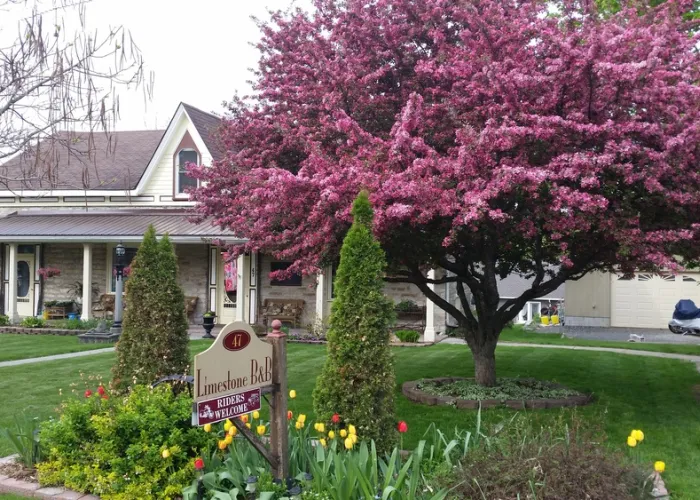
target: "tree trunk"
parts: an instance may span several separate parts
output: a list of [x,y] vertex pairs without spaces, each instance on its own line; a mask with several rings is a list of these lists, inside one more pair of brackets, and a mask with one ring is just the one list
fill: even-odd
[[477,384],[490,387],[496,385],[496,375],[495,352],[497,341],[488,341],[481,345],[475,346],[472,350],[475,368],[475,379]]

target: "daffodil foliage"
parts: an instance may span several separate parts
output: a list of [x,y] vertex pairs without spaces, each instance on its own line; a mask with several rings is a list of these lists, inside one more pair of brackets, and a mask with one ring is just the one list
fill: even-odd
[[[494,383],[493,352],[500,330],[527,302],[591,271],[675,268],[700,250],[696,240],[700,218],[700,59],[694,26],[683,18],[693,2],[671,0],[653,8],[637,1],[608,16],[597,12],[595,2],[555,2],[504,0],[316,0],[314,10],[274,14],[262,25],[261,56],[254,83],[255,96],[234,101],[220,138],[227,157],[195,174],[205,182],[195,195],[200,211],[249,241],[240,251],[261,251],[295,262],[289,272],[311,273],[337,256],[342,238],[349,226],[352,200],[362,188],[367,189],[376,214],[375,233],[386,253],[392,279],[416,284],[426,295],[460,322],[479,364],[489,365],[478,377],[483,383]],[[513,273],[532,278],[532,288],[500,305],[496,279]],[[427,269],[437,269],[435,283],[456,282],[462,307],[449,303],[430,289]],[[470,311],[468,296],[472,295],[476,311]]]

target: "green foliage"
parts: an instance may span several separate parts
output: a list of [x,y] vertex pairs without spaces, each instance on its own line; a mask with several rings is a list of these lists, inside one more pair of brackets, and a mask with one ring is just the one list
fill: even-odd
[[[48,460],[38,465],[40,483],[46,485],[64,485],[77,491],[93,493],[107,499],[174,498],[194,479],[193,458],[202,450],[213,446],[214,437],[191,426],[191,411],[192,399],[186,394],[175,395],[169,386],[161,385],[154,389],[138,385],[124,398],[114,396],[105,399],[94,393],[90,398],[72,399],[63,403],[60,418],[43,424],[40,436],[43,447],[48,451]],[[162,453],[166,449],[170,452],[168,458],[163,458]]]
[[45,301],[44,304],[45,307],[63,307],[71,311],[73,310],[75,303],[73,300],[64,301],[58,300],[52,300],[50,301]]
[[395,310],[398,312],[416,312],[421,311],[419,307],[414,301],[410,300],[402,300],[395,305]]
[[14,452],[19,455],[19,461],[27,468],[33,468],[42,458],[42,449],[39,442],[39,420],[36,418],[29,418],[25,415],[15,416],[13,427],[4,428],[0,429],[0,436],[3,436],[11,445]]
[[420,333],[414,330],[398,330],[393,333],[401,342],[410,343],[416,343],[420,337]]
[[527,400],[543,398],[562,398],[582,394],[577,391],[561,387],[548,382],[531,379],[521,379],[499,378],[496,386],[490,387],[481,386],[471,379],[460,380],[447,383],[441,383],[437,381],[423,381],[417,387],[426,393],[442,396],[449,396],[462,399],[479,400],[491,399],[502,400]]
[[[89,330],[97,327],[98,323],[103,320],[98,319],[82,320],[78,318],[73,319],[51,320],[46,321],[46,326],[59,329],[80,330]],[[105,320],[108,327],[112,325],[112,320]]]
[[36,317],[24,317],[20,324],[22,327],[33,328],[42,328],[45,326],[45,322],[42,318]]
[[10,325],[10,321],[8,316],[3,314],[0,314],[0,326],[5,326]]
[[126,300],[129,305],[124,314],[122,334],[116,348],[117,362],[113,368],[114,384],[118,390],[124,390],[132,383],[151,383],[164,376],[187,373],[189,364],[188,325],[184,306],[184,294],[177,280],[177,261],[172,245],[166,234],[158,243],[154,228],[150,226],[138,251],[131,264],[131,272],[126,285]]
[[344,423],[356,425],[359,435],[375,441],[380,452],[391,449],[396,440],[394,405],[395,378],[392,358],[389,346],[390,337],[389,328],[394,319],[393,303],[383,295],[386,262],[384,253],[372,233],[372,209],[366,192],[361,192],[353,206],[354,223],[346,235],[340,254],[340,262],[334,284],[337,298],[333,301],[327,336],[327,359],[314,391],[314,409],[320,420],[329,422],[333,414],[338,413]]

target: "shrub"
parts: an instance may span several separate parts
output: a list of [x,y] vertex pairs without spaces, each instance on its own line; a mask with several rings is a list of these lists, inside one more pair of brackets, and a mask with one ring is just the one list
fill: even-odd
[[[63,404],[59,418],[43,424],[40,436],[43,447],[48,453],[47,461],[38,464],[39,480],[43,485],[62,485],[83,492],[95,493],[105,499],[170,498],[179,496],[183,488],[193,480],[195,473],[191,459],[214,444],[214,437],[191,425],[192,399],[186,394],[175,395],[169,386],[161,385],[154,389],[136,385],[130,394],[124,398],[102,396],[96,391],[85,398],[69,400]],[[163,452],[167,448],[169,457],[163,459]]]
[[402,342],[409,343],[413,343],[417,342],[420,337],[420,333],[414,330],[399,330],[394,332],[394,335]]
[[355,425],[362,436],[375,441],[381,453],[391,448],[396,439],[394,407],[395,376],[389,344],[389,328],[394,319],[393,304],[383,293],[386,262],[384,252],[372,234],[373,212],[366,192],[362,192],[355,201],[352,212],[354,221],[344,240],[335,282],[336,298],[332,305],[327,336],[327,360],[317,380],[313,396],[316,415],[327,423],[336,412],[345,423]]
[[414,301],[410,300],[404,300],[399,302],[395,306],[395,310],[398,312],[416,312],[421,311],[419,307]]
[[511,399],[518,400],[528,400],[540,398],[563,398],[582,394],[577,391],[559,386],[550,382],[531,379],[519,379],[499,378],[496,385],[492,387],[481,386],[472,379],[458,380],[446,383],[430,380],[417,384],[419,389],[430,394],[473,400],[484,400],[488,399],[505,400]]
[[42,458],[42,451],[39,440],[39,422],[37,418],[29,418],[25,415],[15,417],[15,425],[11,427],[0,429],[0,436],[4,436],[11,446],[13,450],[19,457],[19,461],[27,468],[33,468]]
[[5,326],[10,325],[10,321],[8,316],[3,314],[0,314],[0,326]]
[[[49,320],[46,324],[49,326],[60,329],[79,330],[89,330],[97,327],[98,323],[103,320],[98,319],[82,320],[78,318],[73,319],[55,320]],[[106,325],[111,326],[112,322],[111,320],[106,320]]]
[[45,322],[42,318],[36,317],[24,317],[20,324],[22,327],[31,328],[41,328],[45,326]]
[[114,384],[118,390],[124,390],[132,383],[151,383],[167,375],[187,373],[189,363],[189,347],[188,324],[184,307],[184,294],[177,280],[177,263],[172,244],[166,234],[158,243],[153,226],[149,226],[142,243],[131,264],[131,273],[126,284],[126,300],[129,305],[124,314],[122,334],[116,348],[117,362],[113,368]]

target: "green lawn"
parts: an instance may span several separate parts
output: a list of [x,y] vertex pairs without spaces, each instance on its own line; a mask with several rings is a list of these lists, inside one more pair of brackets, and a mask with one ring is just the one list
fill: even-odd
[[27,498],[25,497],[12,494],[6,494],[0,493],[0,500],[24,500]]
[[[511,347],[503,344],[497,350],[498,376],[533,377],[557,381],[575,389],[592,391],[598,396],[595,404],[576,410],[548,410],[527,412],[527,417],[545,425],[554,418],[576,411],[585,419],[603,422],[612,446],[623,448],[626,436],[632,428],[642,429],[647,436],[641,450],[644,461],[664,460],[667,465],[666,479],[675,499],[694,499],[700,489],[700,409],[691,389],[700,382],[700,377],[693,364],[680,361],[606,353]],[[108,353],[72,360],[53,361],[40,365],[27,365],[0,369],[0,400],[10,402],[0,407],[0,425],[6,424],[21,410],[46,419],[59,402],[71,392],[71,383],[78,383],[74,388],[81,396],[86,386],[95,387],[99,376],[107,377],[115,355]],[[473,366],[467,347],[458,345],[440,345],[427,348],[395,348],[397,382],[444,375],[472,376]],[[408,421],[409,429],[405,445],[414,445],[430,422],[435,421],[446,431],[455,427],[473,428],[477,412],[444,407],[429,407],[411,403],[402,396],[397,384],[397,418]],[[289,403],[292,411],[307,413],[312,422],[312,393],[315,377],[324,362],[324,346],[292,344],[289,348],[289,386],[297,391],[298,397]],[[488,410],[483,413],[484,421],[490,425],[506,420],[514,413],[509,410]],[[193,341],[192,350],[198,352],[206,348],[206,341]],[[0,440],[0,456],[9,452],[8,444]]]
[[616,348],[632,350],[638,350],[671,353],[694,355],[700,355],[700,344],[671,344],[649,343],[636,343],[581,339],[561,338],[561,334],[557,333],[537,333],[525,330],[521,326],[503,330],[499,338],[499,342],[516,342],[542,344]]
[[67,353],[111,347],[114,344],[81,344],[76,336],[35,335],[19,334],[0,334],[0,362],[5,361],[32,358],[57,354]]

